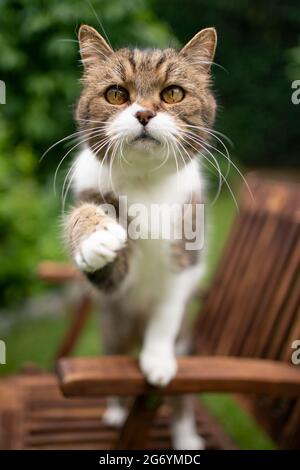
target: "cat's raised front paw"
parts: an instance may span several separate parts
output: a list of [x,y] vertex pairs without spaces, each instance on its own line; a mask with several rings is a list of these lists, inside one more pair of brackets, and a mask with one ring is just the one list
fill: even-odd
[[80,270],[87,272],[93,272],[103,267],[114,260],[118,253],[125,245],[127,237],[126,232],[122,226],[113,221],[106,222],[101,229],[94,232],[82,242],[80,248],[75,256],[75,261]]
[[177,369],[177,364],[176,359],[173,355],[169,354],[154,354],[150,352],[143,351],[140,356],[140,367],[146,378],[149,383],[153,385],[162,387],[167,385],[172,379],[176,375]]

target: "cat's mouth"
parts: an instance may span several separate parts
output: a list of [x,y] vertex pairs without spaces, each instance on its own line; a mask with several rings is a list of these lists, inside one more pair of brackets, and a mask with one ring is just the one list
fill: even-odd
[[152,141],[153,143],[160,144],[160,143],[157,139],[152,136],[145,130],[144,129],[141,133],[132,140],[132,143],[141,142],[150,142]]

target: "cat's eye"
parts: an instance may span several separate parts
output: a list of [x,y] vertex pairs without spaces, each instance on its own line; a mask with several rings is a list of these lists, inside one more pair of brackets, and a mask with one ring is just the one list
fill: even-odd
[[109,87],[105,94],[105,97],[107,101],[111,104],[116,105],[121,105],[127,102],[129,98],[129,94],[127,90],[125,88],[115,85],[110,87]]
[[174,104],[179,102],[183,99],[185,95],[184,90],[180,87],[175,85],[171,85],[164,89],[161,93],[161,97],[163,101],[169,104]]

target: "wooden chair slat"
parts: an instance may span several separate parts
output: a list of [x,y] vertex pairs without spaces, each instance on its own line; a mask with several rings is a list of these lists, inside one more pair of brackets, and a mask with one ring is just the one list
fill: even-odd
[[85,279],[81,272],[73,266],[67,263],[60,263],[48,261],[45,261],[38,266],[37,273],[40,278],[41,279],[47,282],[62,283],[69,281],[82,281]]
[[282,327],[282,331],[285,335],[281,340],[279,343],[280,337],[274,333],[274,338],[271,338],[271,352],[276,358],[284,360],[287,362],[291,362],[292,349],[291,348],[294,340],[300,338],[300,297],[299,293],[300,289],[300,280],[299,278],[286,304],[284,311],[287,315],[286,321],[280,323],[280,316],[277,324]]
[[[275,248],[280,248],[284,241],[284,237],[279,232],[282,228],[282,224],[278,222],[277,223],[270,241],[270,246],[266,245],[266,250],[267,256],[262,252],[256,255],[254,262],[260,264],[260,273],[259,277],[255,275],[255,271],[252,267],[253,278],[249,280],[249,292],[244,302],[243,315],[245,315],[245,320],[243,326],[234,340],[231,349],[231,354],[234,354],[251,357],[259,357],[257,346],[257,342],[261,335],[265,330],[265,324],[272,315],[272,310],[267,303],[277,290],[278,286],[278,280],[282,285],[282,278],[284,274],[281,270],[281,276],[277,280],[276,284],[271,291],[272,281],[276,283],[276,269],[280,264],[282,258],[286,267],[287,259],[285,256],[286,252],[279,249],[273,254]],[[257,331],[257,335],[252,335],[247,332]],[[276,263],[274,267],[274,256],[276,256]],[[263,305],[267,306],[261,311]],[[272,356],[265,356],[272,358]]]
[[[270,272],[269,279],[269,284],[267,285],[259,303],[254,307],[253,318],[253,328],[256,328],[259,334],[253,340],[254,344],[252,348],[246,342],[244,346],[243,353],[245,355],[260,357],[276,358],[275,354],[271,351],[267,352],[267,345],[273,337],[272,331],[276,337],[282,335],[280,325],[279,327],[280,318],[284,319],[285,322],[288,321],[288,314],[287,310],[281,317],[279,313],[284,303],[289,287],[296,272],[297,266],[297,260],[295,256],[295,252],[292,248],[299,235],[299,227],[290,231],[288,241],[283,247],[282,251],[278,254],[277,263]],[[277,339],[274,343],[278,343]]]
[[289,417],[283,425],[281,431],[280,435],[282,444],[285,448],[295,449],[299,445],[300,439],[300,430],[299,426],[300,418],[300,398],[295,403],[290,413]]
[[[254,175],[248,179],[257,203],[255,205],[245,192],[242,200],[241,213],[234,225],[235,236],[230,238],[204,307],[196,324],[195,351],[200,354],[227,355],[237,357],[254,357],[262,359],[273,359],[283,362],[291,363],[292,341],[300,338],[300,203],[300,188],[298,183],[288,183],[265,181]],[[300,428],[300,419],[294,418],[299,401],[294,399],[261,396],[243,401],[280,445],[287,447],[295,445],[295,440],[291,434],[296,434]]]
[[261,257],[264,253],[270,239],[273,227],[273,223],[268,224],[264,215],[256,222],[259,227],[259,231],[255,233],[252,244],[248,243],[247,250],[245,250],[244,264],[239,260],[240,269],[236,268],[236,275],[232,281],[231,290],[231,295],[227,302],[224,301],[226,308],[227,319],[225,323],[216,348],[216,354],[233,355],[235,354],[234,344],[237,339],[244,334],[248,324],[248,319],[247,314],[248,306],[251,296],[255,295],[255,285],[256,279],[254,270],[257,262],[260,262]]
[[[15,418],[21,431],[18,435],[19,439],[13,434],[14,439],[9,442],[0,434],[0,449],[29,449],[33,450],[58,449],[107,450],[115,447],[121,431],[104,425],[102,418],[105,408],[106,400],[102,398],[94,399],[67,399],[63,397],[58,388],[56,379],[53,375],[41,374],[38,381],[38,377],[24,377],[19,376],[13,379],[2,379],[0,386],[0,397],[4,398],[8,394],[12,395],[12,390],[16,390],[17,399],[13,408],[15,412]],[[235,447],[231,440],[222,430],[214,418],[213,419],[201,404],[197,402],[196,407],[197,425],[199,433],[207,438],[207,448],[212,449],[234,449]],[[171,448],[170,433],[170,423],[171,409],[167,401],[160,408],[153,422],[146,445],[147,449],[166,449]],[[50,409],[48,405],[46,389],[50,396]],[[0,418],[2,412],[3,402],[0,402]],[[71,405],[65,409],[66,403]],[[96,403],[100,403],[100,407],[96,407]],[[64,409],[66,414],[61,413]],[[90,406],[86,405],[91,402]]]
[[[243,222],[238,228],[241,230],[237,230],[238,241],[235,241],[235,237],[231,240],[232,246],[236,247],[234,251],[230,250],[225,257],[225,262],[223,268],[220,272],[219,276],[217,276],[212,288],[208,299],[201,314],[200,324],[197,328],[198,331],[205,330],[206,334],[202,336],[204,341],[207,337],[206,347],[210,346],[207,351],[204,346],[203,352],[210,353],[216,346],[217,339],[222,331],[223,327],[227,320],[227,306],[225,301],[230,298],[227,294],[229,289],[233,289],[232,284],[234,281],[235,276],[239,278],[239,273],[235,271],[236,260],[247,258],[247,252],[243,250],[247,235],[249,236],[249,232],[253,223],[251,215],[245,215]],[[201,325],[202,321],[208,323],[208,318],[212,321],[205,327],[205,325]],[[209,315],[205,314],[209,310]]]

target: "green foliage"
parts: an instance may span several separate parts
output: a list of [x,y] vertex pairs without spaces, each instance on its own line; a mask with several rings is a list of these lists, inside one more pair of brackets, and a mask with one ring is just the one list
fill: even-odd
[[[59,347],[70,325],[70,319],[68,315],[49,316],[50,317],[36,318],[23,318],[16,324],[5,338],[1,337],[7,343],[7,351],[6,364],[0,366],[0,381],[2,374],[10,374],[19,372],[21,367],[27,362],[36,364],[44,370],[53,370],[55,354]],[[101,349],[97,320],[96,316],[92,315],[88,320],[76,346],[74,352],[73,356],[99,356]]]
[[292,80],[300,80],[300,37],[296,46],[290,49],[287,53],[287,58],[289,62],[287,66],[287,74],[290,78]]
[[238,405],[236,401],[229,394],[222,394],[213,393],[209,394],[202,394],[201,399],[209,410],[219,421],[223,427],[226,433],[230,435],[234,443],[236,443],[239,449],[244,450],[272,450],[276,448],[274,444],[264,430],[259,428],[251,415]]
[[195,0],[163,2],[159,0],[152,0],[154,10],[160,18],[168,21],[179,40],[184,43],[202,28],[214,25],[217,29],[219,38],[216,58],[216,62],[226,68],[227,73],[217,66],[213,66],[216,95],[220,106],[217,121],[217,129],[229,136],[234,142],[234,157],[247,166],[299,166],[300,141],[298,136],[300,105],[296,106],[291,103],[291,80],[300,79],[300,52],[299,43],[300,5],[293,0],[264,2],[257,0]]
[[34,293],[40,288],[36,275],[36,268],[41,259],[58,259],[62,257],[59,247],[58,236],[58,228],[57,207],[51,191],[45,187],[43,191],[32,175],[35,171],[36,161],[31,150],[25,146],[19,145],[13,151],[2,148],[0,156],[0,231],[1,235],[0,270],[0,295],[1,306],[13,304]]

